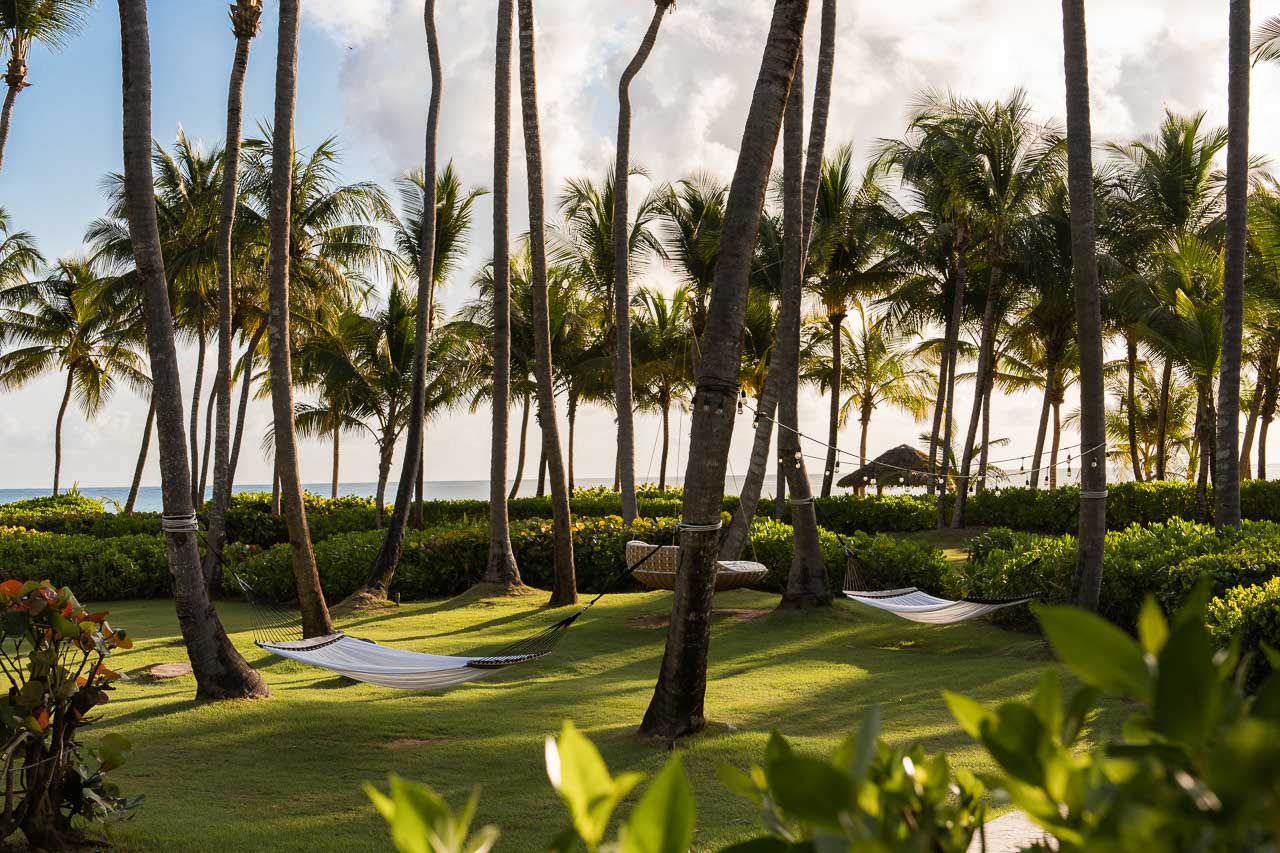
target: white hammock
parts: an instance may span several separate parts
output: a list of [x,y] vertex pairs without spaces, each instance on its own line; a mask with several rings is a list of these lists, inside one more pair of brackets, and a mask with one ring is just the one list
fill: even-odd
[[258,646],[279,656],[326,669],[355,680],[390,688],[413,689],[433,689],[446,688],[484,677],[497,670],[542,656],[538,654],[528,654],[478,658],[433,655],[388,647],[339,633],[300,641],[258,642]]
[[952,600],[936,597],[913,587],[901,589],[878,591],[843,590],[843,594],[847,599],[858,602],[918,623],[942,625],[957,623],[980,617],[1005,607],[1022,604],[1034,600],[1036,596],[1001,599],[968,599]]

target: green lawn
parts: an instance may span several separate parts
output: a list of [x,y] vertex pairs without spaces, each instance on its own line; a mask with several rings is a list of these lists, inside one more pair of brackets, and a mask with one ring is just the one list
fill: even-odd
[[[121,849],[142,851],[386,850],[386,834],[360,787],[367,780],[382,785],[391,772],[432,784],[457,805],[476,785],[482,789],[480,820],[501,825],[500,851],[538,850],[562,826],[562,811],[542,769],[543,741],[568,717],[597,741],[612,769],[656,770],[666,760],[666,749],[634,735],[654,682],[666,632],[657,623],[671,604],[668,593],[608,597],[570,631],[555,655],[440,694],[395,691],[347,682],[315,669],[273,657],[252,646],[247,607],[233,604],[219,607],[235,641],[270,682],[275,698],[259,702],[194,703],[192,679],[124,683],[84,739],[118,730],[133,740],[136,751],[117,777],[126,793],[146,793],[147,801],[135,819],[112,828]],[[808,749],[825,751],[850,730],[869,703],[881,703],[887,736],[894,741],[922,740],[930,750],[946,749],[962,766],[989,766],[949,717],[939,691],[952,688],[991,703],[1028,693],[1051,660],[1042,640],[975,624],[942,628],[919,626],[843,602],[820,613],[767,613],[778,599],[760,592],[735,592],[717,598],[717,607],[747,611],[715,623],[707,700],[708,732],[682,745],[697,794],[699,849],[710,849],[747,835],[757,825],[752,807],[726,793],[714,777],[717,763],[759,761],[769,730],[778,729]],[[489,649],[529,633],[550,620],[541,595],[487,600],[471,594],[448,602],[406,605],[394,615],[357,617],[342,627],[358,635],[416,650],[449,653]],[[121,602],[112,607],[112,624],[129,629],[138,645],[114,659],[115,668],[130,671],[158,662],[185,660],[171,602]],[[1111,728],[1118,718],[1113,708],[1098,725]]]
[[961,529],[952,529],[948,528],[893,534],[897,538],[909,540],[934,547],[942,551],[949,563],[956,564],[968,562],[968,545],[971,540],[988,529],[984,527],[969,527]]

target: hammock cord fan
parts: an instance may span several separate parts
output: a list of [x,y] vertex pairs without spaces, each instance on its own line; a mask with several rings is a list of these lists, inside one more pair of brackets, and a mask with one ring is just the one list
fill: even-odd
[[[351,679],[390,688],[411,689],[433,689],[446,688],[484,677],[498,670],[544,657],[552,653],[566,630],[602,598],[617,588],[648,560],[659,553],[663,546],[655,546],[647,555],[617,574],[611,583],[579,609],[535,634],[496,650],[492,654],[474,657],[433,655],[385,646],[341,632],[314,638],[303,638],[300,617],[262,599],[245,579],[226,566],[226,570],[241,589],[251,607],[255,645],[278,656],[330,670]],[[720,528],[721,522],[706,525],[680,523],[678,530],[711,530]]]
[[966,597],[956,600],[937,597],[915,587],[881,590],[868,590],[858,570],[858,561],[854,551],[842,537],[841,542],[847,557],[847,569],[842,591],[845,598],[892,614],[917,623],[940,625],[949,625],[981,617],[1003,608],[1027,603],[1036,599],[1038,595],[992,598]]

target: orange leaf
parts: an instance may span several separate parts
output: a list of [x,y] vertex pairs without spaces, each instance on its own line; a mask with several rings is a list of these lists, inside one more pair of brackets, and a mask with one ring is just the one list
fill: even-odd
[[0,584],[0,593],[10,598],[15,598],[19,596],[21,592],[23,584],[22,582],[14,579],[9,579]]

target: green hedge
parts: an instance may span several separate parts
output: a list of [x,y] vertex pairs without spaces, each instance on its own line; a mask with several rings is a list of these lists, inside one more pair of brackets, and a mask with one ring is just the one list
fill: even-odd
[[1212,631],[1224,645],[1237,636],[1242,640],[1242,650],[1249,654],[1247,678],[1250,688],[1259,685],[1271,670],[1267,657],[1260,648],[1264,643],[1274,650],[1280,650],[1280,577],[1274,577],[1264,583],[1238,587],[1228,590],[1209,604],[1208,622]]
[[80,534],[62,534],[0,526],[0,579],[49,579],[57,586],[70,586],[88,601],[167,597],[172,594],[172,585],[162,536],[144,534],[114,537],[106,539]]
[[[479,581],[488,559],[487,525],[474,523],[407,533],[404,556],[391,590],[409,600],[457,594]],[[579,591],[589,594],[607,589],[623,566],[625,542],[635,537],[655,544],[671,542],[675,519],[640,519],[628,530],[617,517],[577,520],[574,526],[575,559]],[[917,585],[940,589],[949,582],[947,562],[938,550],[886,536],[858,534],[850,539],[865,578],[890,586]],[[328,599],[337,601],[354,591],[362,582],[382,539],[377,531],[339,535],[316,545],[317,564]],[[513,521],[510,536],[524,582],[530,585],[548,589],[552,582],[552,531],[548,520]],[[792,561],[791,527],[772,520],[762,520],[752,527],[751,542],[742,557],[764,563],[770,571],[760,588],[781,593]],[[262,596],[285,601],[295,595],[287,544],[251,554],[237,564],[236,569]],[[838,589],[845,572],[845,555],[835,534],[821,530],[822,548],[833,590]],[[623,589],[638,590],[641,586],[631,582]]]
[[[1155,595],[1167,612],[1174,612],[1200,580],[1208,578],[1214,594],[1221,595],[1231,588],[1265,581],[1280,574],[1280,525],[1269,522],[1246,522],[1241,530],[1218,534],[1212,526],[1179,520],[1107,533],[1104,571],[1098,612],[1130,631],[1134,630],[1141,601],[1148,594]],[[959,569],[961,593],[983,596],[1039,594],[1043,600],[1056,603],[1068,602],[1076,560],[1076,540],[1071,535],[1049,536],[992,529],[971,541],[969,562]],[[1034,627],[1034,619],[1025,608],[1008,608],[995,614],[996,624],[1024,628]]]

